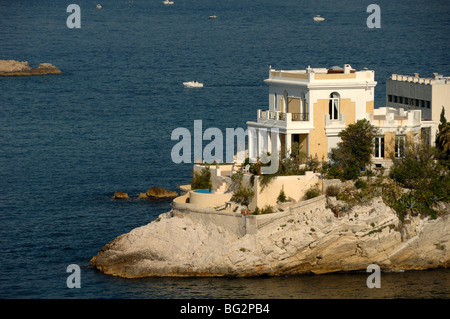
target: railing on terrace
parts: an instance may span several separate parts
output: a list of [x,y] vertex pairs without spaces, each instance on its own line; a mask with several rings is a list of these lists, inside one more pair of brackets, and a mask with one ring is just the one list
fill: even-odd
[[[265,111],[259,110],[259,119],[266,119],[273,120],[286,121],[286,113],[278,111],[274,111],[266,110]],[[291,120],[294,121],[309,121],[309,113],[289,113],[287,114],[291,114]]]
[[309,113],[291,113],[292,115],[292,121],[309,121]]
[[272,111],[268,110],[264,111],[260,110],[259,113],[259,118],[262,119],[278,120],[285,121],[285,117],[284,113],[277,111]]
[[259,118],[262,119],[267,119],[267,112],[269,111],[261,111],[260,109],[259,114]]
[[277,115],[276,111],[269,111],[269,119],[271,120],[275,120],[277,119]]

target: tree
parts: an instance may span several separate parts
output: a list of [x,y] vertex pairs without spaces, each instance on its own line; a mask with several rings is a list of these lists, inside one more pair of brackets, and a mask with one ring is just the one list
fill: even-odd
[[355,123],[350,125],[338,134],[342,141],[338,143],[337,148],[332,148],[330,158],[338,167],[343,173],[342,177],[346,179],[355,179],[358,177],[360,170],[370,164],[372,155],[375,136],[378,134],[378,129],[367,120],[363,119],[364,120],[359,120]]
[[211,177],[211,173],[209,167],[205,167],[200,171],[202,172],[198,173],[194,171],[193,173],[193,177],[191,181],[191,189],[210,189],[212,188]]
[[244,186],[243,183],[243,178],[244,176],[242,172],[237,172],[231,176],[232,186],[231,184],[230,189],[234,191],[231,200],[242,205],[247,206],[250,204],[251,199],[254,195],[254,192],[252,188],[248,186]]
[[440,160],[448,166],[450,159],[450,123],[446,119],[444,106],[442,109],[440,116],[440,122],[438,127],[438,131],[436,135],[436,141],[435,139],[436,148],[438,152],[438,159]]
[[393,165],[390,170],[389,176],[403,187],[409,189],[408,194],[401,195],[399,199],[393,201],[393,206],[397,212],[404,213],[412,210],[411,204],[414,200],[415,206],[415,211],[435,216],[434,205],[440,201],[449,202],[450,198],[450,175],[446,166],[440,161],[434,161],[436,150],[432,147],[425,144],[419,144],[407,150],[403,158],[395,160]]

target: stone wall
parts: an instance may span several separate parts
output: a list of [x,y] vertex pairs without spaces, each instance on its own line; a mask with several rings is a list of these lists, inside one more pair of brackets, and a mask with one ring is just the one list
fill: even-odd
[[172,212],[174,216],[182,216],[187,217],[195,222],[210,223],[223,228],[238,236],[243,236],[247,234],[254,234],[264,227],[280,219],[288,216],[292,214],[296,214],[302,211],[308,211],[323,207],[323,200],[326,196],[322,195],[315,198],[297,203],[287,207],[285,211],[281,212],[262,215],[243,215],[239,212],[231,212],[217,211],[212,208],[204,207],[190,203],[189,204],[182,201],[188,197],[182,196],[172,203]]

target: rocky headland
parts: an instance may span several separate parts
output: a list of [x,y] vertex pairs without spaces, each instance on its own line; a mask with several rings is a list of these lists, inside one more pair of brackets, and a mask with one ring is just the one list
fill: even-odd
[[38,66],[34,68],[29,66],[29,64],[26,60],[22,62],[13,60],[0,60],[0,76],[25,76],[34,75],[57,74],[61,74],[61,71],[55,66],[49,63],[42,63],[38,65]]
[[[354,207],[344,214],[336,215],[329,207],[329,202],[325,197],[311,205],[284,214],[258,225],[257,231],[242,236],[221,219],[225,213],[221,215],[202,214],[174,208],[150,223],[120,236],[104,246],[90,262],[92,266],[107,274],[130,278],[153,276],[232,276],[289,275],[313,273],[317,274],[341,271],[365,271],[369,264],[378,264],[384,271],[418,270],[450,266],[450,214],[442,214],[435,219],[411,215],[401,221],[395,212],[383,202],[381,198],[376,197],[367,205]],[[235,215],[236,223],[240,223],[244,216]]]

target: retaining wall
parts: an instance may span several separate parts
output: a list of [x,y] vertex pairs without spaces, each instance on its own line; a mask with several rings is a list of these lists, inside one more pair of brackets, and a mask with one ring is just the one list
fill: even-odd
[[263,215],[243,215],[239,213],[219,211],[215,211],[213,208],[203,207],[189,203],[181,202],[183,201],[182,196],[178,197],[172,204],[172,212],[173,216],[187,217],[195,222],[199,222],[207,224],[214,224],[223,228],[239,236],[243,236],[246,234],[254,234],[260,229],[279,219],[286,217],[292,214],[296,214],[302,211],[309,210],[318,206],[325,198],[324,194],[315,198],[297,203],[290,206],[286,207],[286,211],[282,212]]

